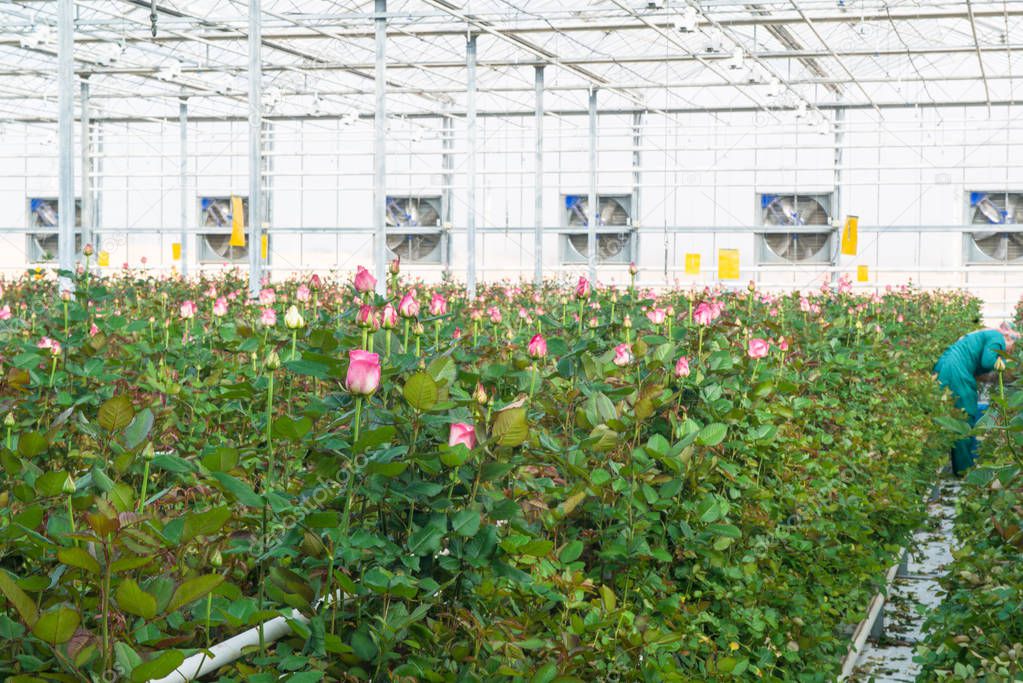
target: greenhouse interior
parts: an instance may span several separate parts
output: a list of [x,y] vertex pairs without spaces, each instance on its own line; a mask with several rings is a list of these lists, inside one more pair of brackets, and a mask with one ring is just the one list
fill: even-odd
[[1023,111],[1014,96],[1023,74],[1023,3],[1007,0],[306,0],[8,0],[0,5],[0,681],[16,683],[133,681],[538,683],[1023,681],[1023,346],[1023,163]]

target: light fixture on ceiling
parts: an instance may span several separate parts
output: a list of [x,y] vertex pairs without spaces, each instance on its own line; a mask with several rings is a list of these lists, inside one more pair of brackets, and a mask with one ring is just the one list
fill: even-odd
[[99,64],[107,66],[111,65],[118,61],[122,56],[126,47],[122,41],[116,43],[108,43],[101,46],[99,50],[96,58]]
[[745,62],[745,54],[743,48],[740,46],[734,46],[731,56],[728,61],[728,68],[733,71],[743,69]]
[[180,78],[182,71],[182,65],[180,61],[176,59],[172,59],[162,68],[157,72],[156,77],[162,80],[174,80]]
[[675,20],[675,27],[679,32],[686,33],[690,33],[695,32],[698,26],[699,16],[698,10],[694,7],[690,6],[686,6],[682,12]]
[[800,100],[796,106],[796,118],[799,119],[806,117],[807,113],[807,108],[808,106],[806,101]]

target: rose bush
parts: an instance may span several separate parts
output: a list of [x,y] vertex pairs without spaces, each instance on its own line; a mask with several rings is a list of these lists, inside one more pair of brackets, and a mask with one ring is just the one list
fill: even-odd
[[[942,584],[947,596],[925,623],[927,639],[918,649],[928,680],[1001,681],[1023,680],[1023,569],[1023,387],[1008,378],[1018,374],[1019,357],[1017,352],[999,371],[988,409],[976,426],[981,445],[978,466],[965,476],[957,506],[955,529],[958,544]],[[964,435],[970,431],[967,423],[959,426]]]
[[354,278],[269,283],[252,303],[237,272],[186,281],[131,271],[103,279],[78,279],[75,295],[61,302],[47,280],[28,276],[2,283],[12,315],[0,328],[5,425],[0,522],[0,674],[7,680],[145,680],[167,674],[191,653],[294,608],[310,619],[219,672],[227,680],[274,681],[283,673],[301,672],[301,680],[553,681],[830,680],[893,555],[923,518],[921,499],[953,436],[932,420],[952,410],[929,373],[935,357],[978,315],[978,302],[968,295],[903,288],[868,297],[828,288],[803,298],[756,291],[615,291],[588,283],[488,286],[472,301],[455,285],[428,286],[390,273],[386,298],[364,269]]

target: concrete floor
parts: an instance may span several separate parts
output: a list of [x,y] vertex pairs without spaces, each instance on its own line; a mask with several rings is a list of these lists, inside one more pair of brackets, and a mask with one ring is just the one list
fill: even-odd
[[922,626],[928,612],[941,602],[943,595],[937,581],[944,574],[952,560],[951,551],[954,541],[953,529],[955,513],[955,501],[959,491],[959,481],[951,479],[943,479],[940,485],[940,496],[929,504],[930,516],[926,525],[915,534],[906,565],[894,582],[891,595],[884,605],[883,624],[879,637],[868,642],[858,660],[855,673],[849,680],[865,683],[904,683],[916,681],[920,668],[913,660],[914,645],[922,638]]

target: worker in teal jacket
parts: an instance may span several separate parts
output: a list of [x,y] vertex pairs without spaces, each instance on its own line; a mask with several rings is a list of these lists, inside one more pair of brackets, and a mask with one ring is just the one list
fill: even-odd
[[[985,329],[965,335],[955,342],[942,354],[934,368],[940,383],[955,395],[955,405],[966,412],[972,426],[979,420],[977,376],[992,372],[1000,353],[1011,351],[1019,334],[1008,325],[1003,324],[999,329]],[[953,473],[958,474],[973,464],[975,459],[976,439],[970,436],[955,443],[951,456]]]

